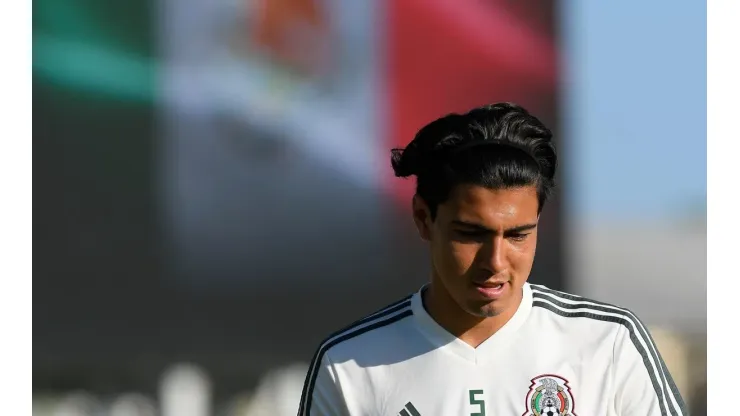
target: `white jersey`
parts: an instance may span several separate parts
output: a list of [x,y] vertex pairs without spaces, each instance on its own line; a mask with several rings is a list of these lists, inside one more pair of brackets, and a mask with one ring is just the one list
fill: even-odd
[[628,310],[549,289],[543,286],[524,284],[522,303],[510,321],[477,348],[473,348],[438,325],[426,311],[422,304],[420,291],[330,336],[320,346],[309,369],[300,403],[299,416],[449,416],[454,415],[487,416],[617,416],[687,415],[686,407],[645,326]]

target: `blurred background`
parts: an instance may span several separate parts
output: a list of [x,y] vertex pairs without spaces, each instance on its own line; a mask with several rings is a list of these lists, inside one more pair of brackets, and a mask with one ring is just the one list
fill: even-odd
[[429,0],[161,0],[155,1],[33,0],[34,255],[33,390],[35,415],[131,416],[294,415],[307,365],[317,344],[328,333],[420,287],[428,277],[426,253],[415,234],[409,211],[413,182],[392,178],[388,149],[405,145],[422,125],[442,115],[493,102],[514,101],[528,108],[556,131],[561,163],[556,197],[546,206],[532,281],[628,307],[651,327],[653,336],[694,415],[706,414],[706,3],[626,0],[619,2],[517,0],[477,1]]

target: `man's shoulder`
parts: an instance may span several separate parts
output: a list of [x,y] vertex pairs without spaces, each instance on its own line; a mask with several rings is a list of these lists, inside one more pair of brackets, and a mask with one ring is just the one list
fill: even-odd
[[387,343],[393,335],[397,333],[395,329],[413,315],[411,304],[413,293],[357,320],[325,337],[320,344],[317,353],[320,354],[343,355],[347,353],[356,353],[362,350],[370,349],[374,346]]
[[532,291],[533,309],[552,316],[557,319],[571,323],[580,322],[586,325],[607,328],[615,331],[625,328],[630,331],[646,331],[645,326],[634,312],[625,307],[562,291],[552,289],[542,285],[530,284]]

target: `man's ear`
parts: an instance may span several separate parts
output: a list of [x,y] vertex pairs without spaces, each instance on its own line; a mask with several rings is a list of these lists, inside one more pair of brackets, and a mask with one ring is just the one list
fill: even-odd
[[427,204],[417,193],[412,200],[412,210],[414,222],[417,228],[420,238],[425,241],[431,241],[431,232],[432,222],[431,213]]

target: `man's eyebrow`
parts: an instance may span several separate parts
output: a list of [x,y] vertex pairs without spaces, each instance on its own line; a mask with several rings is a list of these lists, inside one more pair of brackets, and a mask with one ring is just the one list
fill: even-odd
[[526,224],[517,226],[506,230],[505,232],[508,233],[518,233],[536,228],[538,224],[534,223],[530,223],[532,224]]
[[451,222],[455,225],[464,227],[469,228],[473,228],[482,231],[493,232],[493,230],[489,229],[489,228],[482,225],[471,222],[460,220],[454,220]]
[[[496,231],[482,225],[466,221],[460,220],[454,220],[451,222],[455,225],[478,230],[484,232],[489,232],[494,233]],[[524,224],[509,228],[504,231],[505,234],[518,233],[536,228],[538,224],[534,223],[529,224]]]

